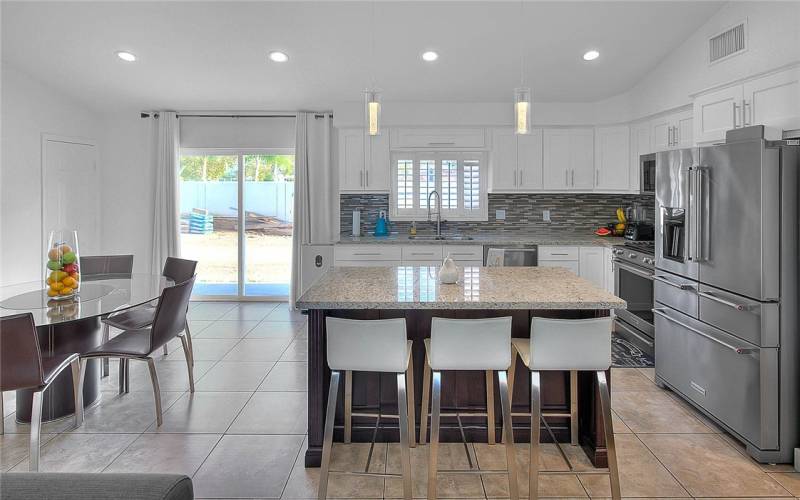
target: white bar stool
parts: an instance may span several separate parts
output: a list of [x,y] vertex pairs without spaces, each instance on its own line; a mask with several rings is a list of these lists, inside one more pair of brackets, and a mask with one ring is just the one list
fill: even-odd
[[[571,371],[571,392],[576,393],[577,371],[595,371],[600,395],[608,462],[608,471],[581,471],[581,473],[593,473],[608,474],[610,478],[612,499],[621,499],[619,477],[612,422],[610,395],[605,373],[611,366],[611,339],[612,321],[611,317],[584,319],[554,319],[533,317],[531,324],[531,339],[511,339],[514,353],[513,365],[517,353],[531,372],[531,430],[529,496],[531,500],[538,498],[538,481],[540,473],[564,473],[539,470],[540,420],[552,435],[552,431],[542,416],[540,394],[540,371]],[[575,471],[560,444],[556,441],[560,452],[570,468],[569,474]]]
[[[511,351],[510,346],[512,317],[482,319],[454,319],[432,318],[430,343],[426,341],[426,363],[432,371],[432,406],[428,477],[428,500],[435,500],[437,496],[437,479],[439,473],[475,473],[479,474],[504,473],[508,474],[510,498],[515,500],[519,498],[511,418],[511,410],[507,379],[507,370],[511,362]],[[443,370],[456,370],[497,371],[499,383],[504,432],[507,437],[505,445],[508,471],[480,471],[476,465],[467,471],[439,471],[437,466],[441,407],[441,375]],[[427,409],[421,415],[421,422],[427,421]],[[423,403],[426,407],[427,396],[423,396]],[[428,381],[423,388],[426,394]]]
[[[327,348],[327,362],[332,371],[326,412],[318,500],[326,499],[329,476],[331,473],[363,476],[402,477],[403,481],[404,499],[412,499],[412,485],[409,442],[410,427],[409,422],[409,404],[406,393],[406,371],[413,368],[411,353],[412,342],[407,339],[405,319],[369,320],[355,320],[327,317],[326,322]],[[347,372],[360,371],[397,373],[398,411],[402,474],[369,473],[369,458],[364,472],[348,472],[330,471],[334,424],[341,371]],[[346,441],[349,441],[351,409],[350,404],[351,387],[346,387],[345,425],[346,429]],[[377,414],[378,424],[381,415]],[[373,455],[371,447],[369,457]]]

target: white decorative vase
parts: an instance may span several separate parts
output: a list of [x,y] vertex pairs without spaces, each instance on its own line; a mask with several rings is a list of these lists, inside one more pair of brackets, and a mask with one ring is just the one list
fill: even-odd
[[444,260],[438,274],[438,279],[440,283],[445,284],[453,284],[457,283],[459,277],[459,273],[458,268],[449,254]]

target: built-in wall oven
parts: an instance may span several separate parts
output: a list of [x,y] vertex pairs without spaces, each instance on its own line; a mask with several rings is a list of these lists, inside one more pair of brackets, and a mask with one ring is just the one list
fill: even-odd
[[615,318],[614,329],[616,333],[635,345],[644,352],[654,356],[654,315],[652,311],[654,294],[654,243],[650,241],[631,241],[621,245],[617,245],[612,249],[615,286],[615,295],[627,301],[627,308],[615,311]]

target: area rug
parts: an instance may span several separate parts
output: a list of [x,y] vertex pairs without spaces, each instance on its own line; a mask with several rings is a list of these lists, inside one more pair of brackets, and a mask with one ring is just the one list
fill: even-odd
[[654,358],[640,349],[632,343],[624,338],[614,333],[612,336],[612,367],[624,367],[649,368],[654,367]]

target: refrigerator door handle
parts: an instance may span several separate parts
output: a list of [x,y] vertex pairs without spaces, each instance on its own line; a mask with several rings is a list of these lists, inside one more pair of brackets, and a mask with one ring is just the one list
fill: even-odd
[[687,231],[688,237],[687,259],[690,261],[697,261],[696,248],[696,232],[695,228],[696,220],[696,196],[695,167],[689,167],[688,172],[688,196],[689,198],[687,215],[689,230]]
[[719,297],[708,291],[704,292],[698,291],[698,295],[713,301],[727,306],[740,311],[747,311],[753,309],[753,306],[746,304],[741,304],[729,301]]
[[695,175],[697,184],[695,193],[697,202],[695,207],[697,236],[696,237],[696,247],[697,251],[696,260],[704,262],[707,258],[710,242],[706,241],[707,229],[704,224],[705,208],[704,178],[708,170],[708,167],[702,166],[697,166]]
[[665,319],[691,331],[699,335],[724,347],[733,351],[737,354],[752,354],[757,353],[761,350],[757,348],[747,348],[734,346],[692,327],[689,325],[673,318],[663,312],[666,309],[660,308],[656,309],[651,309],[653,313]]

